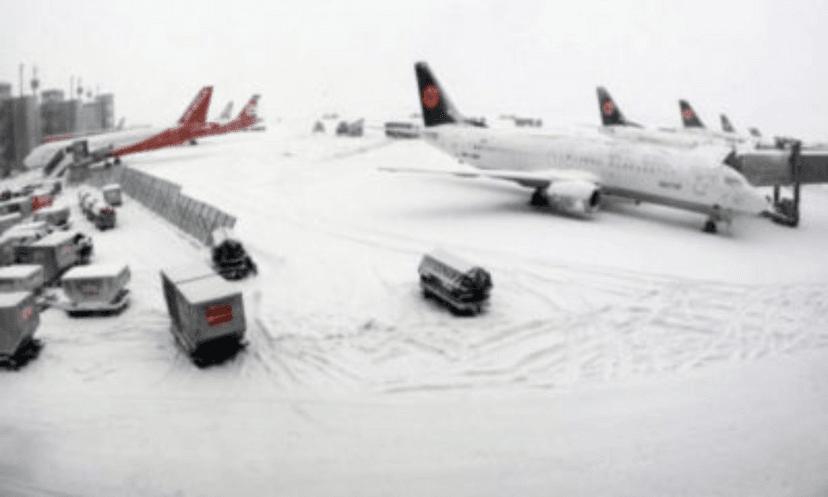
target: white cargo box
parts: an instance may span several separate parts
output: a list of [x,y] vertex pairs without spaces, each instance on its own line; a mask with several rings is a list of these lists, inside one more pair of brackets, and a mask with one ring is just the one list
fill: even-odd
[[127,264],[95,264],[85,266],[75,267],[66,272],[62,278],[62,286],[64,293],[71,303],[66,309],[68,313],[90,311],[116,311],[124,308],[129,303],[129,292],[125,287],[130,282],[131,274]]
[[243,338],[246,328],[246,324],[242,293],[237,287],[228,283],[206,266],[192,266],[161,271],[162,284],[168,309],[174,324],[172,332],[189,354],[195,354],[200,346],[219,339],[231,337],[239,341]]
[[122,205],[122,196],[121,189],[120,185],[116,184],[108,184],[110,185],[105,185],[102,189],[104,200],[110,205],[114,206],[118,206]]
[[44,273],[43,266],[31,264],[19,264],[4,267],[0,267],[0,292],[4,293],[19,292],[35,292],[41,288],[44,284]]
[[50,207],[41,209],[34,213],[33,218],[36,221],[43,221],[55,226],[64,225],[68,221],[70,214],[70,208],[67,206],[63,207]]
[[22,344],[33,335],[39,325],[39,315],[33,294],[29,292],[16,292],[12,293],[0,293],[0,342],[0,358],[5,359],[15,354]]
[[0,235],[6,231],[21,221],[22,217],[19,212],[15,212],[10,214],[0,215]]
[[52,281],[63,271],[79,262],[79,256],[73,233],[62,231],[57,231],[31,244],[17,247],[16,252],[17,260],[22,263],[34,263],[44,265],[44,278],[47,283]]

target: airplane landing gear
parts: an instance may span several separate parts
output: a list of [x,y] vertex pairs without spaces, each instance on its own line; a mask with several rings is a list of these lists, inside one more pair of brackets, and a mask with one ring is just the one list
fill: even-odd
[[114,164],[116,165],[120,165],[121,163],[120,157],[116,156],[114,160]]
[[549,205],[549,201],[546,195],[544,190],[538,187],[533,194],[530,201],[530,205],[536,207],[543,207]]
[[197,145],[198,143],[195,139],[191,139],[189,143],[191,145]]
[[717,233],[717,226],[715,221],[711,218],[712,219],[708,219],[704,226],[703,231],[706,233]]

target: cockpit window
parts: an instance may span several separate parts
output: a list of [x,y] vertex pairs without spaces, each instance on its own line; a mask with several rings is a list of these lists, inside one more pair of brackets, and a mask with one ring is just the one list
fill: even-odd
[[742,178],[736,175],[727,174],[724,178],[725,184],[731,187],[744,187],[744,182]]

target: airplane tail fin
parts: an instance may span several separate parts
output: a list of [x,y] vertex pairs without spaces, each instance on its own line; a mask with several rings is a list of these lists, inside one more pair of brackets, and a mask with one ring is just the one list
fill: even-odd
[[751,128],[749,128],[749,133],[753,136],[758,138],[761,137],[761,133],[760,132],[757,128],[753,127]]
[[721,114],[720,116],[721,120],[721,125],[724,132],[730,133],[734,133],[735,131],[734,127],[733,127],[728,118],[725,114]]
[[209,107],[213,89],[213,86],[206,86],[201,89],[196,97],[187,109],[178,122],[179,125],[182,125],[194,123],[202,124],[206,122],[207,111]]
[[228,120],[232,119],[231,118],[233,103],[234,102],[230,101],[228,103],[222,112],[219,117],[219,119]]
[[705,127],[698,117],[695,112],[690,105],[686,100],[680,100],[679,102],[681,113],[682,121],[685,128],[703,128]]
[[599,86],[597,90],[599,105],[603,126],[626,125],[627,121],[618,107],[613,100],[606,88]]
[[419,62],[415,64],[415,69],[418,85],[423,118],[425,126],[428,127],[451,123],[461,124],[465,122],[466,118],[461,114],[457,110],[432,73],[426,62]]
[[248,127],[255,124],[259,121],[259,117],[255,114],[260,96],[259,94],[254,94],[239,114],[235,121],[242,127]]

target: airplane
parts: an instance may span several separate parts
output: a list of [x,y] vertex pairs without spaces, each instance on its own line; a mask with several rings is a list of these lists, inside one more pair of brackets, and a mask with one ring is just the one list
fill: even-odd
[[699,135],[690,135],[668,132],[663,130],[649,129],[637,123],[627,119],[606,88],[602,86],[597,86],[597,93],[602,125],[598,130],[604,135],[652,144],[685,148],[692,148],[707,145],[721,145],[712,138]]
[[679,103],[683,127],[680,132],[708,137],[717,140],[723,141],[728,144],[734,146],[743,145],[751,148],[755,148],[757,140],[752,136],[744,136],[738,135],[730,124],[726,116],[722,115],[722,124],[725,128],[725,123],[729,126],[730,130],[726,129],[724,133],[715,131],[706,127],[696,113],[687,100],[681,99]]
[[246,129],[256,124],[261,121],[256,115],[256,110],[260,96],[257,94],[252,96],[246,105],[235,119],[225,123],[207,122],[200,130],[196,132],[193,139],[230,133]]
[[698,151],[636,143],[598,135],[594,137],[520,133],[468,125],[425,62],[417,62],[415,68],[425,128],[421,134],[426,141],[474,168],[436,171],[408,168],[380,168],[385,171],[441,174],[469,178],[479,177],[506,180],[534,190],[531,205],[548,205],[568,213],[586,217],[597,210],[604,195],[624,197],[639,202],[649,202],[700,213],[708,217],[703,231],[716,232],[719,221],[731,222],[735,215],[760,215],[771,210],[770,201],[753,187],[735,170],[722,164],[728,149],[711,147]]
[[[192,140],[194,135],[203,128],[212,95],[213,86],[205,86],[200,91],[176,124],[166,129],[154,128],[141,128],[98,134],[86,138],[89,150],[94,150],[98,158],[113,157],[165,147],[182,144]],[[41,168],[55,161],[60,154],[68,152],[76,139],[72,138],[40,145],[32,150],[24,160],[24,165],[29,169]]]

